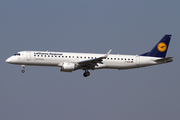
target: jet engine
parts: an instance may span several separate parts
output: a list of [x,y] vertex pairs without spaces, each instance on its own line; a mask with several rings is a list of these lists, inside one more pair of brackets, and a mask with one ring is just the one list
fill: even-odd
[[77,68],[76,64],[72,63],[65,62],[61,64],[61,67],[60,71],[65,72],[71,72],[77,69]]

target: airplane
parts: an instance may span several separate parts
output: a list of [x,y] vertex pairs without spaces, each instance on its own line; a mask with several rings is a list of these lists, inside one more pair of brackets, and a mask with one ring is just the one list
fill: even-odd
[[155,65],[172,62],[173,61],[172,57],[166,57],[166,55],[171,37],[171,35],[165,35],[156,45],[152,50],[143,54],[137,55],[126,55],[114,54],[110,54],[111,50],[111,49],[105,54],[80,53],[62,52],[37,51],[22,51],[18,52],[12,56],[7,59],[6,58],[6,62],[12,64],[21,65],[23,69],[22,68],[22,73],[26,72],[25,71],[25,67],[26,65],[37,66],[53,66],[60,67],[60,71],[65,72],[71,72],[79,69],[84,70],[84,74],[82,75],[87,78],[90,74],[89,70],[102,69],[116,69],[121,70],[126,69],[130,69],[143,67]]

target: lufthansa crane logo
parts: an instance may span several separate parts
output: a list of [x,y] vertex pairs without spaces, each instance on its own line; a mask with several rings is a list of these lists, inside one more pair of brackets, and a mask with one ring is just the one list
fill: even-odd
[[157,46],[157,47],[160,52],[164,52],[167,48],[167,46],[164,42],[160,42]]

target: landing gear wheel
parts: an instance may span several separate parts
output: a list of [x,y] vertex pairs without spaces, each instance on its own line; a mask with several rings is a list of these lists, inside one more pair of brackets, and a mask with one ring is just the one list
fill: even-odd
[[90,72],[89,71],[85,71],[83,75],[84,77],[88,77],[90,74]]
[[23,69],[21,72],[24,73],[25,71],[25,65],[21,65]]

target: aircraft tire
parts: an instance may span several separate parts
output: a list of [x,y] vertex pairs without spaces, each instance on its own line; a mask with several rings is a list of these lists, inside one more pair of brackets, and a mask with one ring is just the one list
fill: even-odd
[[90,74],[90,72],[86,72],[82,75],[85,77],[88,77]]
[[20,71],[23,73],[26,71],[24,70]]

